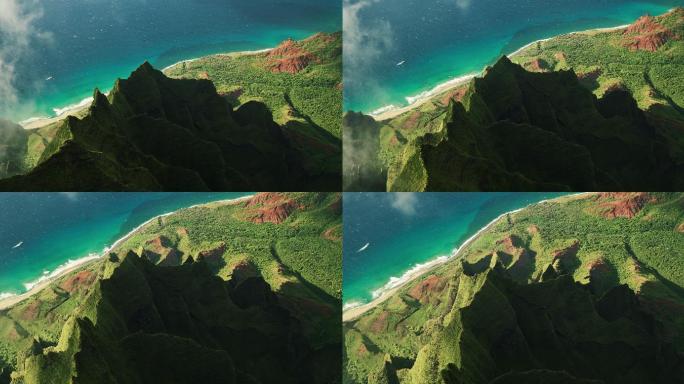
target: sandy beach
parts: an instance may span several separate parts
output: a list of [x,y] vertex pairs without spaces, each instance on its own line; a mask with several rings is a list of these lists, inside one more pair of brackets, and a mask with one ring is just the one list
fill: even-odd
[[343,311],[343,322],[353,321],[365,313],[387,300],[409,283],[444,264],[451,261],[456,260],[463,256],[465,249],[478,238],[484,232],[493,226],[500,220],[510,214],[514,214],[532,206],[557,201],[581,198],[582,196],[594,194],[596,192],[583,192],[540,201],[519,209],[514,210],[503,213],[476,232],[476,233],[465,241],[448,256],[442,256],[423,264],[419,264],[420,268],[413,268],[403,275],[400,279],[392,280],[383,288],[377,292],[382,292],[371,301],[367,303],[347,309]]
[[[435,97],[447,92],[455,89],[467,84],[474,78],[480,76],[484,73],[484,69],[477,73],[465,75],[448,80],[446,82],[439,84],[430,90],[422,92],[418,95],[406,97],[408,104],[403,107],[389,106],[383,107],[369,114],[372,117],[377,121],[382,121],[390,119],[417,108],[430,101]],[[599,28],[581,31],[575,31],[552,37],[536,40],[527,44],[505,56],[512,58],[517,56],[526,49],[536,44],[548,41],[560,36],[564,36],[576,34],[590,34],[615,31],[628,27],[630,24],[613,27]]]
[[249,195],[237,198],[221,200],[189,206],[170,212],[155,216],[144,222],[107,247],[99,254],[93,254],[86,257],[74,260],[70,260],[50,273],[42,276],[38,279],[25,285],[31,288],[23,293],[7,297],[0,298],[0,311],[5,310],[21,302],[38,293],[49,286],[53,282],[70,273],[86,267],[104,256],[115,249],[148,224],[160,218],[172,215],[183,210],[204,206],[237,204],[245,201],[251,199],[254,195]]

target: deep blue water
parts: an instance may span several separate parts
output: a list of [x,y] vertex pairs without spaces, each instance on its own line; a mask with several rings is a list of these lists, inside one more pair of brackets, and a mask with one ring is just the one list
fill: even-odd
[[44,274],[51,272],[68,262],[101,252],[115,241],[149,219],[158,215],[196,204],[239,197],[248,193],[0,193],[0,299],[3,294],[24,292],[28,283],[34,282]]
[[574,31],[628,24],[645,13],[660,14],[677,5],[684,5],[684,0],[410,0],[345,0],[345,110],[371,112],[388,105],[402,106],[407,104],[406,96],[414,96],[450,79],[473,73],[477,73],[500,57],[536,40]]
[[[343,288],[345,305],[369,301],[372,297],[372,292],[381,288],[393,277],[399,277],[413,267],[447,255],[479,230],[501,214],[543,200],[563,195],[563,193],[344,193]],[[367,243],[368,247],[361,251]]]
[[[15,13],[22,22],[8,23],[7,29],[0,26],[0,60],[15,62],[15,72],[10,75],[17,100],[13,103],[10,96],[0,97],[0,116],[18,121],[37,116],[51,116],[53,109],[75,104],[92,95],[94,87],[109,91],[117,77],[126,77],[146,59],[160,69],[181,60],[222,52],[263,49],[274,46],[289,36],[299,40],[319,31],[333,32],[341,29],[341,4],[339,0],[49,0],[8,0],[9,3],[23,4],[24,11]],[[3,75],[0,73],[0,96],[3,96]],[[8,7],[0,2],[0,12],[10,12]],[[15,33],[7,33],[11,25]]]

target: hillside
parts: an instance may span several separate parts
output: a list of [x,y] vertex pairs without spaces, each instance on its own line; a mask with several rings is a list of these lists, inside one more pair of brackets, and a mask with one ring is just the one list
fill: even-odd
[[301,41],[288,39],[273,49],[257,53],[222,54],[210,56],[173,66],[165,70],[165,74],[173,78],[209,79],[214,83],[219,94],[227,96],[233,105],[237,106],[253,100],[263,102],[273,111],[274,119],[280,124],[289,124],[301,127],[294,132],[303,136],[311,135],[313,127],[320,127],[337,138],[341,137],[340,117],[342,113],[342,33],[319,33]]
[[0,311],[0,358],[0,383],[7,383],[10,371],[13,383],[144,383],[161,381],[167,383],[340,383],[341,249],[341,196],[337,194],[285,194],[263,193],[238,203],[218,202],[182,210],[149,223],[104,258],[61,277],[41,292],[5,311]]
[[[460,190],[681,190],[681,168],[684,163],[683,140],[684,119],[677,100],[680,82],[666,80],[676,79],[684,47],[684,9],[679,8],[663,16],[642,18],[629,28],[605,32],[573,33],[534,44],[508,59],[504,57],[486,69],[482,76],[439,95],[409,111],[387,120],[375,122],[372,140],[366,140],[365,155],[346,167],[370,170],[361,172],[367,174],[378,168],[387,170],[387,177],[378,174],[371,182],[364,181],[369,187],[384,182],[386,191]],[[657,44],[644,46],[634,42],[657,40]],[[360,131],[363,127],[347,126],[350,131]]]
[[684,272],[681,250],[684,242],[684,196],[680,193],[599,193],[566,197],[535,205],[504,217],[465,248],[462,255],[404,286],[391,298],[355,320],[345,323],[345,363],[344,382],[349,383],[565,383],[680,383],[684,375]]
[[0,190],[65,190],[76,191],[99,190],[186,190],[338,190],[341,176],[341,140],[319,126],[293,120],[282,125],[274,121],[269,106],[259,101],[247,101],[234,109],[227,98],[218,94],[214,85],[210,80],[170,79],[146,62],[125,80],[118,80],[108,97],[96,90],[93,103],[83,118],[69,116],[66,120],[30,132],[27,138],[11,142],[13,151],[25,153],[24,174],[0,180]]
[[676,8],[666,14],[656,17],[645,15],[628,27],[606,32],[587,32],[560,36],[531,46],[523,50],[511,60],[531,71],[543,72],[573,69],[586,87],[599,97],[615,89],[627,90],[636,100],[641,109],[651,111],[664,118],[684,119],[684,91],[680,86],[683,80],[684,64],[681,59],[684,55],[684,8]]

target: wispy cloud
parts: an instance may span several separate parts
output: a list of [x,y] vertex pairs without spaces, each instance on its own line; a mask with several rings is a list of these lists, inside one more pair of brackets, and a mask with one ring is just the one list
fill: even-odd
[[36,26],[36,21],[44,15],[38,0],[0,0],[0,116],[4,116],[18,107],[19,97],[15,82],[17,73],[17,64],[30,54],[32,44],[39,40],[45,40],[50,38],[50,34],[40,31]]
[[370,71],[370,64],[390,54],[394,46],[393,42],[394,36],[392,27],[389,21],[376,18],[369,20],[362,20],[362,12],[381,0],[344,0],[343,7],[344,66],[345,86],[354,87],[362,85],[366,92],[378,93],[382,91]]
[[411,192],[399,192],[397,193],[390,193],[389,195],[391,202],[392,207],[396,209],[402,213],[406,215],[414,215],[417,211],[417,207],[419,202],[418,198],[417,193]]

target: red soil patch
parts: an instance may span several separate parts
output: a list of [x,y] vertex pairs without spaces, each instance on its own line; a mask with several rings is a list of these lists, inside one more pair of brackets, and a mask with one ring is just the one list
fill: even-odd
[[520,248],[521,243],[520,239],[514,235],[510,235],[496,242],[497,245],[503,245],[505,252],[509,254],[515,254],[520,251],[521,247]]
[[210,80],[210,76],[209,76],[208,72],[204,71],[200,72],[199,72],[197,77],[200,79]]
[[384,331],[386,330],[388,326],[388,322],[389,312],[387,311],[383,311],[379,316],[375,318],[373,322],[370,326],[370,330],[375,333],[379,333]]
[[273,73],[297,73],[306,68],[311,62],[318,62],[318,59],[314,55],[300,47],[294,40],[288,39],[275,48],[270,51],[266,54],[267,62],[267,66]]
[[409,295],[417,300],[422,304],[426,304],[430,302],[432,297],[437,293],[443,291],[446,285],[446,281],[441,279],[435,275],[431,275],[416,285],[409,291]]
[[364,355],[364,356],[368,354],[369,352],[365,344],[363,343],[361,343],[358,348],[357,351],[358,354],[360,355]]
[[599,78],[602,73],[602,71],[599,67],[594,69],[587,72],[578,73],[577,76],[579,80],[584,80],[595,81]]
[[231,280],[242,281],[248,278],[258,276],[258,271],[256,267],[251,263],[243,260],[236,265],[232,271]]
[[186,228],[182,227],[181,227],[176,230],[176,233],[181,236],[187,236],[188,234],[188,230]]
[[443,99],[441,101],[442,104],[447,105],[452,100],[456,102],[461,102],[463,98],[467,92],[468,88],[467,86],[466,86],[455,89],[454,91],[447,93]]
[[558,259],[563,259],[576,256],[577,252],[579,249],[579,241],[574,241],[573,244],[566,248],[554,251],[553,256],[552,256],[554,261]]
[[607,87],[605,92],[606,94],[611,92],[618,91],[618,90],[622,91],[626,90],[625,86],[621,83],[614,83]]
[[548,64],[545,60],[538,58],[537,59],[533,59],[533,60],[524,64],[525,68],[531,71],[538,72],[547,72],[550,68]]
[[654,17],[647,15],[638,19],[635,23],[631,25],[623,32],[624,40],[623,45],[632,51],[641,50],[654,52],[659,48],[670,40],[680,38],[672,31],[659,24]]
[[238,88],[229,92],[222,93],[221,96],[227,97],[233,99],[237,99],[244,93],[244,89],[242,88]]
[[411,114],[404,122],[402,125],[403,130],[404,129],[412,129],[416,128],[417,123],[422,115],[420,111],[415,111],[411,113]]
[[563,52],[558,52],[554,54],[554,56],[557,60],[562,61],[566,61],[567,59],[567,55]]
[[527,232],[532,235],[537,234],[539,233],[539,229],[537,225],[532,224],[527,228]]
[[24,308],[24,309],[19,316],[22,320],[28,321],[32,321],[36,320],[40,311],[40,307],[42,303],[40,300],[36,300]]
[[223,243],[218,246],[212,249],[201,251],[198,255],[198,259],[204,259],[208,263],[212,265],[216,265],[220,264],[223,260],[223,255],[226,249],[226,245]]
[[248,210],[249,221],[256,223],[272,223],[279,224],[285,221],[292,213],[301,208],[299,204],[279,193],[259,193],[247,202],[246,207]]
[[158,265],[163,266],[177,266],[181,264],[181,261],[182,253],[175,249],[170,249],[169,251],[163,259],[158,264]]
[[611,219],[621,217],[630,219],[634,217],[643,209],[646,204],[656,202],[655,198],[644,192],[638,192],[634,193],[628,192],[616,192],[614,193],[601,193],[594,199],[599,203],[598,207],[600,214],[604,217]]
[[89,288],[96,280],[96,275],[92,271],[88,270],[83,270],[72,276],[63,282],[60,286],[60,288],[67,292],[71,293],[77,290]]
[[337,226],[328,229],[323,232],[322,237],[328,240],[333,241],[339,241],[341,240],[340,236],[336,233],[335,233],[338,228]]

